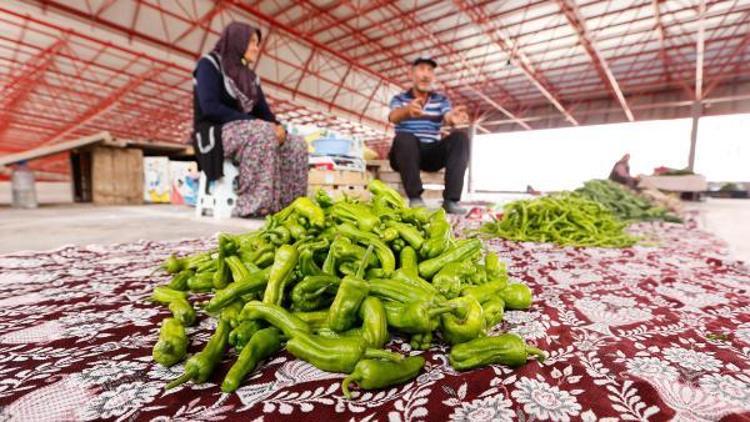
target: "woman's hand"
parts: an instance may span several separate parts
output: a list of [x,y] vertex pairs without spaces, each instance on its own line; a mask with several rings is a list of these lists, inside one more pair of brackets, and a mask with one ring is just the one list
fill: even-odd
[[287,133],[285,128],[281,125],[275,125],[274,129],[279,145],[283,145],[286,140],[287,136]]

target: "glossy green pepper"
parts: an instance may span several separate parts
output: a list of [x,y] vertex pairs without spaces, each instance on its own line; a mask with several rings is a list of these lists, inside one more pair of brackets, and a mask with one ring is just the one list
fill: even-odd
[[425,359],[420,356],[410,356],[398,362],[386,361],[371,359],[363,359],[357,363],[352,373],[345,377],[341,384],[342,390],[346,398],[351,398],[349,386],[352,382],[356,382],[360,389],[366,390],[379,389],[394,385],[402,384],[416,377],[425,365]]
[[173,255],[171,255],[160,265],[159,269],[163,269],[165,271],[170,274],[176,274],[184,269],[184,261],[182,261]]
[[187,351],[188,339],[183,325],[177,320],[173,318],[167,318],[163,320],[159,333],[159,338],[153,349],[152,354],[154,361],[164,366],[169,367],[182,360],[185,356]]
[[310,332],[310,328],[308,324],[301,320],[285,309],[277,305],[264,303],[256,301],[246,303],[239,318],[244,321],[260,319],[265,321],[279,329],[289,338],[294,331],[305,332]]
[[328,275],[320,275],[316,276],[307,276],[294,286],[291,292],[292,307],[296,311],[313,311],[322,308],[331,304],[342,281],[337,277]]
[[357,362],[364,358],[381,359],[396,361],[403,359],[402,355],[384,350],[368,348],[366,340],[359,336],[332,338],[324,337],[303,332],[295,332],[287,343],[286,348],[294,357],[307,361],[322,371],[351,373]]
[[400,251],[400,270],[404,273],[410,276],[415,278],[419,277],[418,268],[418,259],[417,254],[415,249],[410,246],[407,246]]
[[248,272],[243,280],[233,282],[223,289],[217,291],[213,297],[209,301],[205,308],[206,312],[215,312],[226,306],[245,295],[251,293],[258,293],[264,290],[272,268],[267,268],[258,272],[252,274]]
[[433,336],[432,331],[427,333],[417,333],[412,335],[410,340],[410,344],[413,349],[418,350],[427,350],[432,346]]
[[427,333],[433,331],[438,325],[438,321],[436,317],[442,314],[453,311],[456,306],[450,305],[436,304],[430,301],[423,300],[409,303],[389,302],[383,302],[386,313],[388,325],[400,331],[413,334],[418,333]]
[[504,300],[506,309],[517,310],[526,310],[530,308],[533,300],[533,294],[529,287],[524,284],[514,283],[515,284],[510,284],[499,292],[499,296]]
[[219,364],[223,356],[226,346],[230,329],[229,324],[225,321],[219,320],[216,330],[209,340],[204,349],[189,358],[185,364],[184,369],[184,373],[179,377],[173,380],[167,384],[166,389],[171,389],[191,380],[197,384],[206,382],[212,373],[217,364]]
[[297,249],[290,245],[282,245],[277,249],[272,267],[269,274],[265,292],[263,298],[263,302],[268,304],[281,305],[283,298],[285,288],[297,263],[299,255]]
[[191,326],[195,321],[196,316],[195,311],[190,303],[188,302],[186,293],[181,291],[171,289],[165,286],[158,286],[154,288],[151,298],[153,301],[164,304],[167,304],[175,319],[177,319],[183,326]]
[[325,275],[322,269],[318,266],[314,260],[315,251],[310,249],[304,249],[300,251],[299,262],[299,269],[301,273],[302,278],[309,276],[318,276]]
[[174,275],[173,277],[167,286],[168,287],[174,290],[184,291],[188,290],[188,280],[196,274],[192,269],[185,269]]
[[389,205],[398,209],[408,208],[405,199],[396,191],[378,179],[374,179],[369,183],[368,188],[370,192],[371,192],[377,197],[383,198]]
[[198,293],[209,292],[213,290],[213,282],[214,272],[200,272],[189,278],[187,284],[190,291],[194,293]]
[[448,248],[451,237],[451,228],[450,224],[447,220],[443,209],[439,209],[430,217],[430,221],[427,230],[428,237],[425,241],[423,245],[419,250],[420,254],[423,258],[434,258],[438,256]]
[[489,328],[493,327],[502,321],[504,314],[505,302],[499,297],[493,297],[481,303],[484,313],[486,325]]
[[224,260],[234,252],[235,246],[230,237],[226,235],[222,234],[219,235],[218,246],[217,269],[213,279],[214,288],[221,289],[225,287],[230,282],[231,274],[229,268]]
[[452,262],[443,266],[434,276],[432,280],[432,285],[442,294],[447,298],[450,299],[454,298],[460,295],[462,289],[466,283],[466,279],[471,273],[471,268],[464,262]]
[[282,221],[288,218],[295,212],[306,219],[310,224],[321,229],[325,226],[325,211],[309,198],[302,196],[297,198],[288,206],[274,216],[278,221]]
[[[351,242],[351,240],[345,237],[340,237],[331,247],[335,256],[336,262],[351,261],[361,261],[365,254],[366,250],[367,249]],[[377,266],[378,260],[376,256],[370,255],[367,261],[367,266]]]
[[283,227],[288,231],[293,239],[298,240],[305,238],[307,235],[307,229],[300,224],[291,220],[288,220],[283,223]]
[[538,361],[543,362],[545,355],[543,351],[535,347],[527,345],[522,338],[514,334],[504,334],[499,336],[483,337],[453,346],[448,359],[455,370],[462,371],[492,364],[501,364],[513,367],[524,365],[529,356],[536,357]]
[[482,336],[486,333],[486,325],[483,308],[480,303],[474,297],[468,296],[463,296],[448,301],[446,305],[455,307],[453,311],[442,315],[442,331],[444,339],[449,343],[453,345],[465,342],[476,338]]
[[360,204],[347,203],[343,202],[337,202],[331,209],[331,216],[342,222],[346,222],[356,224],[359,229],[366,232],[371,232],[380,222],[377,216],[374,215],[367,207]]
[[230,345],[234,347],[237,351],[241,351],[250,339],[256,332],[265,327],[264,323],[260,320],[246,320],[248,321],[243,321],[236,327],[230,331],[228,340]]
[[387,301],[395,301],[405,303],[433,299],[436,295],[435,291],[422,288],[419,286],[406,283],[400,280],[390,279],[373,279],[369,281],[370,294]]
[[393,221],[386,222],[386,226],[397,231],[399,236],[411,246],[417,250],[421,248],[425,240],[421,233],[420,233],[418,229],[410,225]]
[[322,189],[317,189],[315,196],[315,201],[321,208],[326,209],[331,207],[334,203],[333,199],[330,196],[326,191]]
[[382,230],[378,230],[379,235],[380,239],[384,242],[389,243],[399,240],[399,232],[395,229],[390,227],[386,227],[386,228]]
[[487,274],[488,280],[496,280],[507,281],[507,272],[505,267],[505,263],[501,262],[496,254],[492,252],[488,252],[485,256],[485,267]]
[[357,229],[350,224],[346,223],[337,226],[338,232],[351,239],[365,245],[373,245],[375,253],[386,276],[392,274],[395,269],[395,257],[389,247],[378,238],[378,236],[371,233],[367,233]]
[[369,284],[361,278],[374,246],[370,246],[360,262],[357,272],[354,276],[346,276],[341,282],[339,286],[333,302],[329,310],[328,323],[328,327],[335,331],[341,332],[351,328],[355,322],[359,308],[362,302],[369,295]]
[[305,312],[293,312],[292,315],[298,318],[306,323],[309,327],[311,331],[316,332],[324,329],[328,330],[328,316],[329,312],[326,308],[326,310],[311,311]]
[[285,225],[279,225],[274,227],[267,230],[265,234],[267,241],[274,245],[278,246],[290,243],[292,236],[291,232]]
[[420,276],[430,279],[442,268],[446,265],[453,262],[463,261],[480,252],[482,244],[479,239],[467,239],[459,242],[453,247],[449,249],[442,254],[434,258],[422,262],[418,265]]
[[500,291],[507,287],[507,283],[502,280],[496,280],[477,286],[470,286],[463,289],[461,294],[465,296],[474,296],[480,303],[494,297],[498,297]]
[[409,208],[401,210],[401,216],[403,221],[415,224],[425,225],[429,223],[430,218],[433,213],[425,207],[417,207],[415,208]]
[[362,303],[359,309],[359,316],[362,321],[361,334],[370,347],[375,348],[381,348],[387,343],[390,338],[390,334],[388,331],[387,318],[384,306],[379,298],[372,296],[368,296]]
[[282,348],[280,331],[272,326],[258,331],[254,334],[241,351],[236,361],[227,374],[221,386],[222,392],[229,393],[236,391],[239,387],[246,375],[254,370],[258,362],[268,357]]

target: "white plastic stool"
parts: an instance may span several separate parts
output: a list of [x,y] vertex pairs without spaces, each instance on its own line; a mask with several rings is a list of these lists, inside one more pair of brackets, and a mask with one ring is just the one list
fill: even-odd
[[204,172],[200,172],[199,182],[198,197],[196,203],[196,217],[203,217],[209,210],[215,219],[226,219],[231,217],[237,200],[237,196],[235,192],[239,182],[238,176],[239,174],[238,168],[233,164],[231,160],[224,160],[223,165],[223,172],[224,176],[220,179],[209,183],[207,188],[207,179]]

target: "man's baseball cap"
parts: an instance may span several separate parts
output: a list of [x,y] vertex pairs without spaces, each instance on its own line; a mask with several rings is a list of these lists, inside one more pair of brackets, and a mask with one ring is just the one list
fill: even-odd
[[419,56],[413,61],[412,65],[413,67],[423,63],[426,63],[430,65],[434,68],[438,66],[437,62],[430,56]]

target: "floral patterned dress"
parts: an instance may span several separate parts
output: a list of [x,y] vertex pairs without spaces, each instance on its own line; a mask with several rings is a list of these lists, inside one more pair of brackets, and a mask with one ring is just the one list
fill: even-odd
[[[279,146],[274,129],[274,124],[258,119],[233,121],[222,126],[222,139],[225,158],[231,159],[239,164],[239,181],[238,200],[233,213],[238,216],[262,216],[279,211],[296,198],[306,194],[308,157],[306,144],[300,136],[289,135],[283,144]],[[243,111],[249,113],[254,105],[237,90]]]

